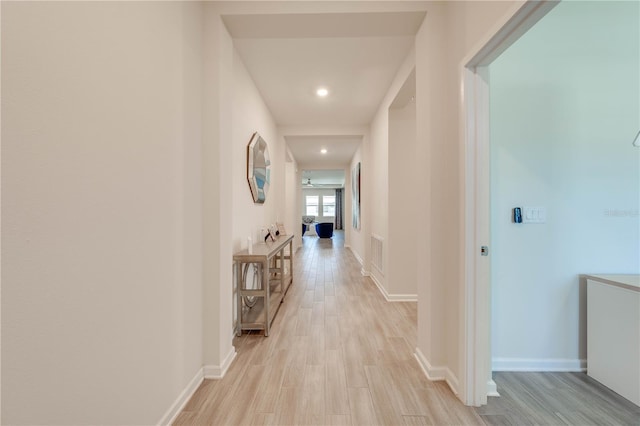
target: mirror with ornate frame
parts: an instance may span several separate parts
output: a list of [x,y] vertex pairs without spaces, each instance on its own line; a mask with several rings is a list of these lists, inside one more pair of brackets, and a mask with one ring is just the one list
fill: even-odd
[[270,182],[270,162],[267,143],[256,131],[253,135],[247,149],[247,177],[250,189],[255,203],[263,203],[265,202]]

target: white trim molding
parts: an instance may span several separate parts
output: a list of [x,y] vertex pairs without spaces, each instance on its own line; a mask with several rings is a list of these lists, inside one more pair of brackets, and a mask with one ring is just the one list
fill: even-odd
[[235,346],[231,350],[223,362],[221,366],[213,366],[211,365],[200,368],[196,374],[187,385],[161,419],[157,424],[163,426],[173,424],[180,413],[205,379],[219,379],[223,378],[236,356]]
[[461,178],[460,203],[465,206],[459,222],[462,229],[460,255],[463,259],[463,268],[460,272],[465,279],[460,299],[460,334],[461,356],[459,360],[461,385],[460,399],[467,405],[478,406],[487,404],[487,394],[493,391],[491,383],[490,288],[490,262],[479,253],[482,245],[490,246],[488,224],[490,219],[489,200],[489,133],[489,82],[487,76],[487,66],[558,4],[558,0],[527,0],[523,3],[516,3],[494,27],[469,52],[460,64],[459,82],[462,89],[460,130],[461,140],[460,163],[464,169]]
[[586,372],[587,368],[587,359],[574,359],[552,358],[541,359],[523,358],[494,358],[492,361],[492,367],[493,371],[509,371],[532,372]]
[[231,350],[223,362],[221,366],[211,365],[206,365],[203,367],[204,377],[206,379],[219,379],[223,378],[236,356],[235,347],[232,346]]
[[414,355],[427,378],[432,381],[445,381],[449,386],[454,394],[457,396],[458,394],[459,383],[457,378],[449,368],[444,366],[436,367],[432,366],[420,350],[419,348],[416,348]]
[[350,246],[348,247],[356,259],[360,264],[362,267],[363,265],[363,260],[355,250]]
[[371,274],[370,277],[384,297],[387,302],[417,302],[418,298],[417,294],[389,294],[376,277],[375,274]]
[[491,379],[487,381],[487,396],[498,397],[500,396],[497,389],[497,385],[495,381]]
[[361,275],[367,277],[371,275],[370,272],[365,269],[363,260],[355,250],[350,246],[348,248],[352,253],[361,266]]
[[173,424],[178,416],[204,380],[203,368],[200,368],[196,374],[167,411],[158,423],[158,425],[169,425]]

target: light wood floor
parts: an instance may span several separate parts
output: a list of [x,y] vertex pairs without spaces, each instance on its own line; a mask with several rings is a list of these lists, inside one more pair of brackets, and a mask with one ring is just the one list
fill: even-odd
[[489,425],[640,425],[640,408],[583,373],[527,373],[497,372],[493,375],[501,396],[497,398],[489,398],[488,405],[475,409]]
[[[590,379],[584,375],[551,378],[536,376],[497,374],[495,378],[503,397],[490,399],[488,406],[475,409],[462,405],[444,382],[427,381],[413,354],[416,344],[416,303],[387,302],[370,279],[360,276],[360,266],[350,251],[344,249],[342,232],[337,232],[331,240],[305,236],[303,247],[296,255],[294,281],[275,320],[269,338],[257,333],[245,334],[233,341],[238,355],[223,380],[205,380],[176,420],[175,425],[250,425],[254,424],[287,425],[474,425],[499,424],[638,424],[638,413],[628,406],[600,401],[607,388],[587,386]],[[558,392],[550,392],[547,399],[528,387],[544,389],[554,386]],[[590,409],[595,400],[604,405],[596,405],[599,415],[582,413],[585,404]],[[579,385],[566,392],[564,403],[559,398],[563,392],[562,383],[574,385]]]
[[344,249],[341,231],[331,239],[305,237],[302,249],[296,254],[294,281],[275,320],[269,338],[259,334],[245,334],[234,341],[237,352],[236,358],[223,380],[205,380],[174,424],[201,425],[276,424],[281,425],[370,425],[374,424],[401,425],[484,424],[474,410],[461,404],[444,383],[427,381],[413,354],[416,346],[416,303],[386,302],[374,283],[360,274],[360,266],[350,251]]

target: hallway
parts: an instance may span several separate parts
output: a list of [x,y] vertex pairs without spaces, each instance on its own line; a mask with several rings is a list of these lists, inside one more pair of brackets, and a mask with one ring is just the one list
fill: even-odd
[[[638,2],[561,2],[589,6],[598,22],[613,15],[594,9],[600,3],[632,8],[621,15],[631,30],[626,36],[618,19],[608,19],[615,31],[593,32],[597,26],[578,18],[575,26],[588,30],[588,49],[604,53],[593,60],[580,48],[568,49],[580,58],[557,53],[555,39],[539,48],[571,66],[570,73],[531,57],[539,72],[515,64],[505,92],[519,99],[528,91],[541,97],[526,110],[504,101],[506,114],[522,113],[522,123],[509,119],[504,139],[524,149],[518,156],[504,144],[502,174],[485,173],[509,184],[511,169],[529,180],[510,186],[499,215],[513,245],[492,242],[490,258],[479,257],[480,236],[477,204],[495,191],[477,193],[481,157],[492,153],[478,144],[491,127],[472,112],[490,100],[480,70],[535,24],[558,2],[520,1],[167,1],[131,2],[1,2],[2,115],[1,346],[0,425],[299,424],[503,424],[541,406],[541,395],[552,396],[549,411],[535,415],[550,422],[602,418],[579,410],[605,393],[583,388],[581,377],[531,375],[535,388],[522,396],[520,377],[495,375],[503,397],[478,410],[462,406],[445,382],[428,382],[422,368],[448,379],[467,403],[483,403],[493,346],[490,317],[509,330],[493,357],[536,365],[586,365],[584,308],[585,299],[565,272],[562,284],[533,274],[570,263],[565,255],[549,257],[543,239],[524,245],[520,231],[554,242],[567,223],[584,223],[604,238],[603,229],[621,229],[624,243],[613,234],[607,250],[579,249],[612,263],[598,263],[583,255],[579,272],[638,271],[637,190],[627,197],[600,183],[581,191],[581,205],[565,185],[547,185],[547,178],[580,169],[571,181],[591,184],[594,170],[619,172],[627,189],[640,175],[628,152],[637,124],[638,42]],[[268,337],[256,333],[235,337],[233,254],[260,238],[260,230],[275,222],[299,233],[303,204],[302,181],[319,190],[324,183],[301,172],[343,169],[345,238],[307,239],[298,252],[294,282]],[[508,292],[493,292],[476,277],[480,263],[497,257],[492,246],[531,261],[524,267],[505,261],[505,268],[529,280],[505,280]],[[548,207],[548,225],[522,228],[509,220],[515,205]],[[561,151],[555,140],[537,132],[547,128],[578,131],[553,167],[528,167]],[[614,71],[611,90],[600,90],[592,102],[587,67],[598,74],[606,67]],[[256,133],[266,142],[267,151],[259,164],[247,152]],[[621,39],[613,45],[624,49],[621,61],[611,61],[606,40],[614,34]],[[505,294],[501,315],[489,315],[490,295]],[[597,112],[580,126],[566,107],[573,104],[579,112]],[[569,76],[571,92],[547,79],[548,74]],[[621,164],[591,143],[610,142]],[[270,195],[253,198],[251,174]],[[602,410],[636,420],[621,404]],[[338,206],[319,199],[317,218]],[[360,258],[383,290],[361,275]],[[611,132],[592,132],[589,126],[599,122],[611,124]],[[555,34],[583,38],[564,24]],[[629,101],[604,103],[605,96],[619,94]],[[530,109],[549,121],[531,120]]]
[[234,338],[237,356],[223,380],[205,380],[176,420],[174,425],[374,425],[476,425],[491,424],[608,424],[631,425],[638,416],[638,408],[582,373],[494,373],[503,397],[489,399],[489,404],[480,408],[466,407],[454,395],[446,383],[428,381],[413,355],[416,345],[416,304],[409,302],[386,302],[374,283],[360,274],[360,265],[350,250],[344,248],[344,231],[336,231],[332,240],[306,235],[295,259],[294,281],[273,323],[269,338],[255,332]]
[[416,303],[386,302],[374,283],[360,274],[360,265],[349,249],[345,249],[343,232],[337,231],[332,239],[303,238],[303,247],[296,253],[294,281],[273,324],[270,336],[265,338],[262,334],[245,334],[233,341],[238,355],[223,380],[206,380],[176,420],[175,424],[285,424],[289,425],[316,424],[398,425],[409,424],[484,424],[472,408],[463,406],[445,383],[428,381],[413,355],[416,345]]

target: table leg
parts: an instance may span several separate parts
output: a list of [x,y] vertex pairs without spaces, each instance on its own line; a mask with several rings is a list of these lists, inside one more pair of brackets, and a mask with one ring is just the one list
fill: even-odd
[[262,282],[264,287],[265,295],[264,299],[265,307],[265,337],[269,336],[270,328],[270,290],[269,273],[270,275],[269,266],[269,262],[267,259],[263,264],[263,275]]
[[282,303],[284,302],[284,298],[286,290],[285,283],[285,272],[284,274],[285,269],[284,248],[285,247],[283,247],[279,254],[280,260],[280,287],[282,295],[281,302]]
[[293,283],[293,255],[294,257],[293,248],[293,241],[292,239],[289,243],[289,249],[290,253],[289,260],[289,270],[291,278],[291,286]]
[[242,269],[239,261],[235,261],[234,265],[236,277],[236,283],[237,305],[236,335],[241,338],[242,332],[242,297],[241,293],[242,283]]

